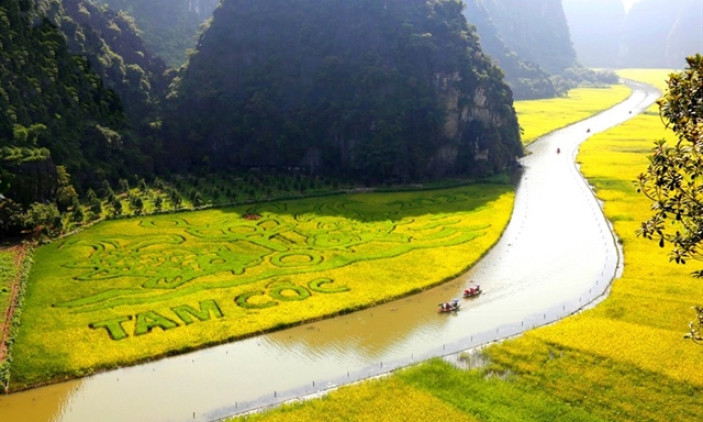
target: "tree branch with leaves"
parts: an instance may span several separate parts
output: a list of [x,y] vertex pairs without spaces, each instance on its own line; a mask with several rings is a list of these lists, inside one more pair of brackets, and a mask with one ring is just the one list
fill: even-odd
[[[660,247],[671,246],[669,254],[671,261],[682,265],[691,260],[703,261],[703,142],[703,56],[697,54],[686,59],[688,66],[683,72],[670,74],[667,93],[657,102],[660,108],[660,115],[665,125],[675,133],[678,139],[674,145],[667,144],[665,140],[658,140],[649,158],[649,166],[635,181],[638,191],[644,194],[652,203],[653,214],[647,221],[643,222],[637,231],[637,235],[649,239],[658,240]],[[691,274],[695,277],[703,279],[703,269],[697,269]]]

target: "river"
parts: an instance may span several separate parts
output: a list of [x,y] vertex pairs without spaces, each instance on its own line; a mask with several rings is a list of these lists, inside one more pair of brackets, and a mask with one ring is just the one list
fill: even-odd
[[[627,80],[633,91],[629,99],[597,115],[543,137],[529,146],[517,192],[512,219],[500,240],[482,260],[466,274],[437,288],[380,306],[331,319],[157,361],[0,397],[0,415],[3,422],[215,421],[230,415],[277,404],[297,397],[316,394],[344,384],[372,377],[435,356],[449,356],[561,319],[602,298],[621,269],[621,255],[610,226],[590,188],[574,164],[579,144],[590,136],[617,125],[646,110],[661,94],[654,88]],[[485,292],[478,298],[463,300],[461,311],[450,314],[437,314],[436,303],[459,297],[472,280],[479,283]]]

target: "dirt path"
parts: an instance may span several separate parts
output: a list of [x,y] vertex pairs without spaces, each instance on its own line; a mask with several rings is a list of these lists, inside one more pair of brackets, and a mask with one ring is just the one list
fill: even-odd
[[4,320],[0,332],[0,362],[5,360],[7,353],[7,346],[6,341],[10,335],[10,331],[20,289],[21,277],[22,273],[21,269],[23,261],[27,251],[27,247],[23,245],[16,245],[8,248],[1,248],[0,251],[11,251],[14,255],[15,276],[11,283],[10,300],[9,306],[4,311]]

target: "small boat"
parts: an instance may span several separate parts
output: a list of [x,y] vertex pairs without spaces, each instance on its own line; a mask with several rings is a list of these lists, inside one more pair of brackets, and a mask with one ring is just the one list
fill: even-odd
[[471,287],[467,289],[464,290],[463,295],[464,298],[468,298],[475,297],[481,294],[483,292],[482,291],[479,284],[475,287]]
[[458,310],[460,306],[459,303],[458,299],[454,299],[450,302],[446,302],[438,304],[438,312],[442,313],[453,312]]

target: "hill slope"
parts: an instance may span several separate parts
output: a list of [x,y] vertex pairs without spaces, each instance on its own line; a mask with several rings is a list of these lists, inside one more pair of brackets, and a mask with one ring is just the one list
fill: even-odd
[[512,105],[512,93],[502,80],[502,72],[482,53],[475,33],[470,31],[461,12],[462,3],[452,0],[425,1],[419,0],[390,1],[364,0],[353,2],[337,0],[322,3],[309,0],[269,0],[254,2],[226,0],[215,12],[212,22],[182,75],[171,115],[165,120],[171,162],[180,170],[207,165],[213,168],[298,167],[324,174],[337,174],[372,183],[393,180],[416,180],[433,176],[490,174],[511,165],[521,152],[517,122]]
[[209,19],[220,0],[95,0],[107,5],[114,11],[123,11],[134,17],[135,22],[140,29],[147,48],[155,53],[173,67],[177,67],[183,64],[187,59],[187,51],[195,46],[200,25]]

